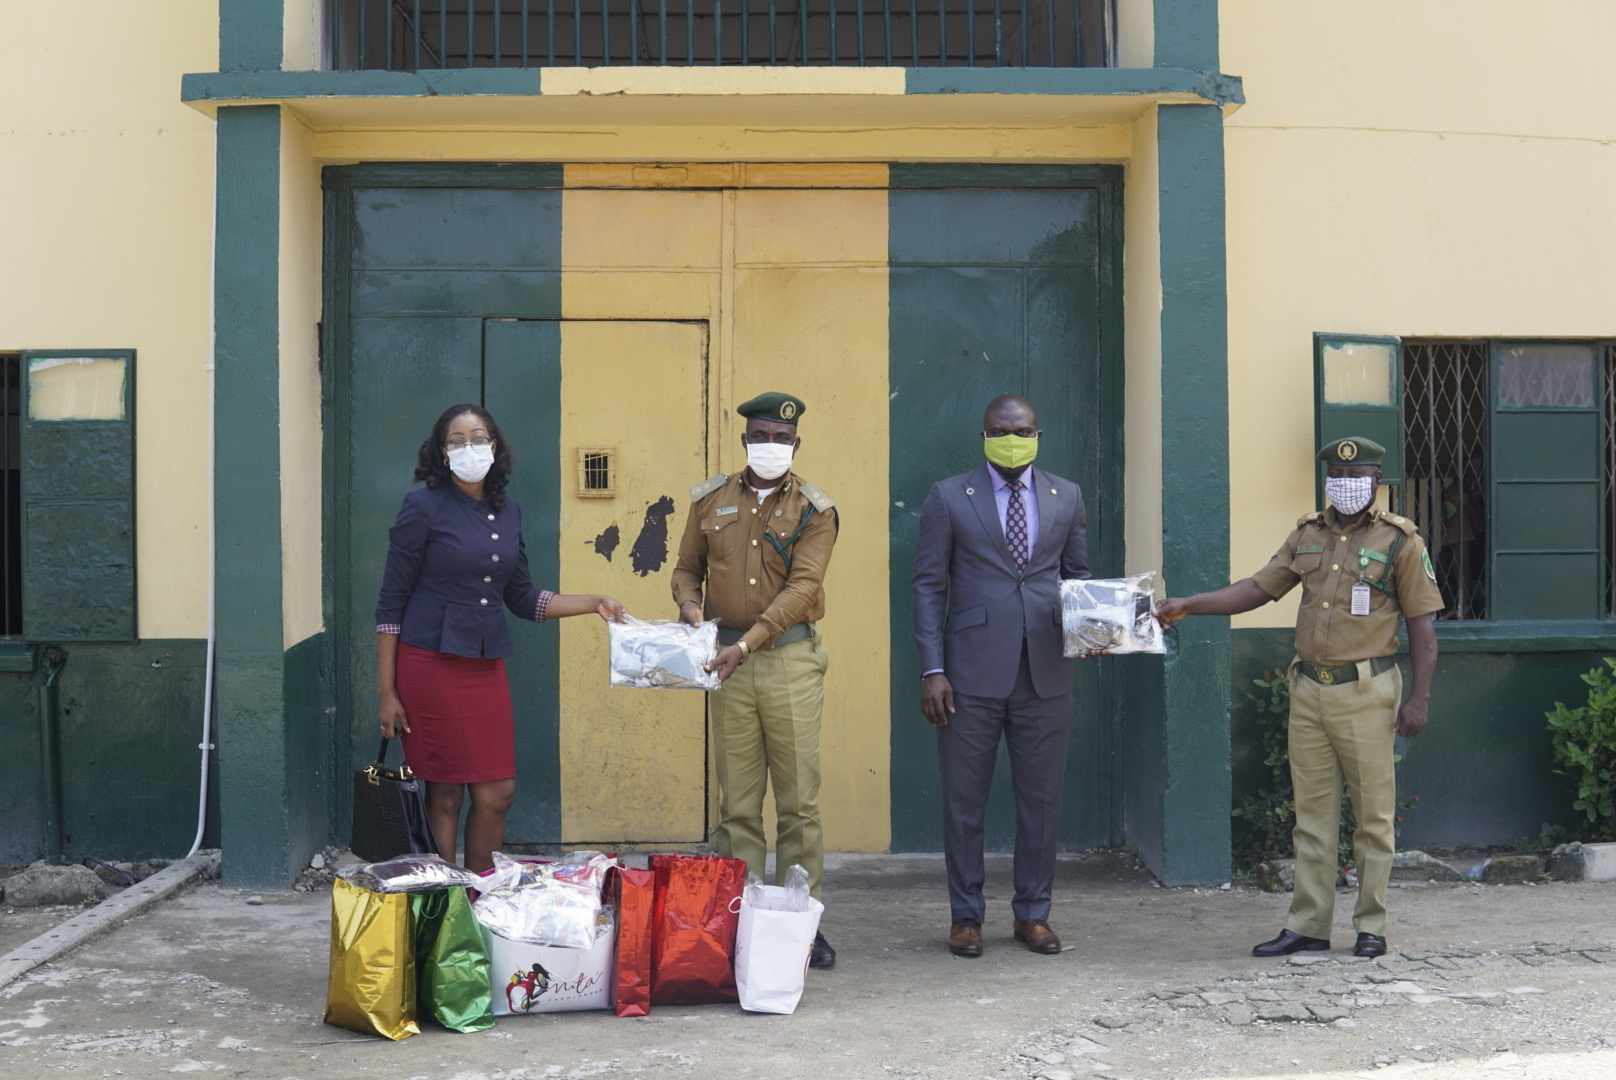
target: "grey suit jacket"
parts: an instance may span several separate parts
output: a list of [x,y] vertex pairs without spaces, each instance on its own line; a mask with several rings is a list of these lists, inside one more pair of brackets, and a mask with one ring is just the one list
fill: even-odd
[[1032,466],[1026,474],[1038,499],[1040,527],[1029,565],[1019,570],[1011,556],[998,515],[988,465],[935,483],[931,488],[921,514],[912,581],[913,630],[921,673],[943,669],[956,693],[999,699],[1011,695],[1017,673],[1022,640],[1026,639],[1030,671],[1037,694],[1046,698],[1071,692],[1071,666],[1062,656],[1062,634],[1058,582],[1065,578],[1090,578],[1086,549],[1086,514],[1080,489],[1075,483]]

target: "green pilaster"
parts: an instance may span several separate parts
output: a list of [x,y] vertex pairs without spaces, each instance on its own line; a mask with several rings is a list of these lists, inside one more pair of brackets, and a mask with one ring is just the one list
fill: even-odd
[[1154,0],[1154,65],[1159,68],[1180,68],[1204,72],[1217,72],[1219,67],[1219,39],[1218,0]]
[[289,822],[285,796],[286,759],[281,564],[278,301],[280,117],[277,105],[221,108],[217,121],[215,300],[215,456],[217,672],[216,676],[223,871],[227,883],[241,887],[285,887],[290,881],[287,849]]
[[220,71],[278,71],[282,66],[284,33],[284,0],[219,0]]
[[[1160,106],[1158,132],[1162,301],[1161,324],[1161,385],[1163,481],[1163,573],[1176,596],[1221,587],[1229,581],[1227,352],[1222,115],[1218,106]],[[1159,672],[1144,672],[1129,696],[1141,722],[1124,750],[1131,837],[1157,874],[1169,885],[1226,881],[1230,865],[1229,620],[1199,617],[1180,624],[1175,646]]]

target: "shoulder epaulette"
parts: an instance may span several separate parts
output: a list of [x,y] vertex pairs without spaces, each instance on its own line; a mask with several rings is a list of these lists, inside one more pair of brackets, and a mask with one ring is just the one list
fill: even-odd
[[729,478],[727,474],[717,474],[692,488],[689,493],[692,501],[697,501],[721,487]]
[[1322,524],[1324,514],[1323,511],[1314,511],[1298,519],[1296,523],[1297,527],[1300,527],[1311,524]]
[[834,500],[820,488],[810,482],[799,480],[798,487],[801,493],[821,512],[827,511],[835,506]]
[[1410,519],[1404,516],[1382,511],[1377,517],[1378,520],[1392,525],[1400,530],[1407,536],[1414,536],[1417,532],[1417,525]]

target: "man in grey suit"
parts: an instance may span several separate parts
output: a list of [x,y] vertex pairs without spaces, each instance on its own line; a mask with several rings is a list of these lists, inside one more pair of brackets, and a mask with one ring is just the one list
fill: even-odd
[[982,955],[984,814],[1001,734],[1008,748],[1016,816],[1014,859],[1014,937],[1036,953],[1059,953],[1061,940],[1048,926],[1071,712],[1071,669],[1063,658],[1059,580],[1089,577],[1084,504],[1078,484],[1031,466],[1041,434],[1032,404],[1020,397],[1004,394],[988,404],[982,430],[987,463],[932,485],[921,514],[912,585],[914,634],[923,682],[921,709],[937,731],[943,793],[943,837],[952,916],[948,947],[958,956]]

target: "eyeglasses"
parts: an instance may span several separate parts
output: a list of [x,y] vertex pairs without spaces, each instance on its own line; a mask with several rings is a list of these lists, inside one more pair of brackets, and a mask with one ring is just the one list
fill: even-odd
[[464,440],[456,438],[447,439],[444,445],[447,450],[454,451],[463,449],[468,445],[478,448],[483,448],[491,446],[494,440],[487,437],[477,437],[470,440],[469,444]]

